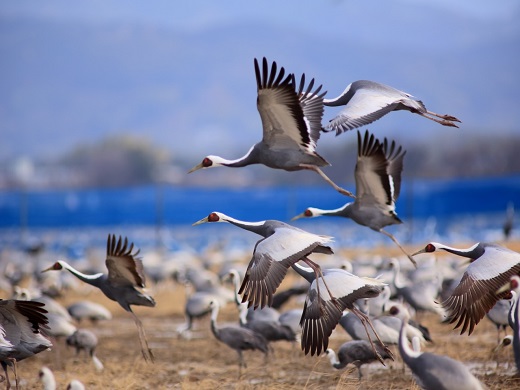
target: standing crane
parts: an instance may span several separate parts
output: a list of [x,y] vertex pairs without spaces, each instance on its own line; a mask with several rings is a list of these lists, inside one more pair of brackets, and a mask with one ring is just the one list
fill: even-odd
[[210,302],[211,314],[211,329],[213,334],[217,340],[225,344],[237,352],[239,359],[239,376],[242,367],[247,367],[242,352],[245,350],[260,350],[267,357],[268,351],[268,344],[266,339],[261,335],[249,329],[237,325],[235,326],[224,326],[220,327],[216,324],[220,306],[217,300]]
[[376,345],[377,351],[377,355],[374,351],[371,344],[366,340],[351,340],[344,343],[339,347],[337,355],[333,349],[329,348],[325,351],[329,359],[332,366],[337,369],[343,369],[349,364],[354,364],[357,368],[359,381],[362,377],[361,366],[375,361],[379,360],[378,355],[385,359],[393,359],[393,356],[383,349],[380,345]]
[[227,222],[241,228],[255,233],[265,237],[256,243],[254,250],[239,291],[243,298],[241,302],[247,302],[256,309],[259,305],[262,309],[266,305],[271,306],[274,293],[284,278],[289,268],[295,263],[301,260],[311,267],[317,277],[322,275],[320,266],[311,260],[307,256],[313,253],[333,254],[332,249],[327,244],[332,241],[332,237],[313,234],[277,220],[270,220],[255,222],[247,222],[236,219],[219,212],[212,212],[206,217],[194,223],[196,225],[208,222]]
[[393,111],[406,110],[419,115],[448,127],[458,127],[455,122],[462,122],[454,116],[448,115],[441,115],[427,110],[424,104],[413,96],[387,85],[372,81],[366,80],[358,80],[348,85],[341,95],[332,99],[324,99],[323,104],[330,107],[339,106],[345,106],[336,117],[333,118],[326,127],[325,131],[336,131],[336,135],[371,123],[379,119],[385,115]]
[[382,228],[387,226],[402,223],[395,211],[395,203],[399,197],[401,185],[401,175],[403,167],[403,160],[406,153],[401,146],[397,147],[395,141],[389,143],[386,138],[382,143],[366,130],[363,138],[358,130],[358,156],[354,174],[356,185],[356,199],[337,209],[327,210],[311,207],[307,208],[304,212],[292,218],[294,220],[304,217],[333,216],[348,218],[361,225],[383,234],[390,238],[412,262],[416,267],[416,262],[404,249],[393,235]]
[[431,242],[424,248],[413,254],[413,256],[422,253],[432,253],[438,250],[444,250],[450,253],[468,258],[472,261],[464,273],[461,280],[450,296],[441,305],[448,311],[446,320],[450,323],[456,323],[455,329],[462,326],[461,335],[468,329],[468,335],[472,333],[475,327],[496,302],[509,294],[507,291],[497,295],[496,291],[509,280],[511,276],[520,274],[520,254],[507,248],[492,243],[477,243],[466,249],[458,249],[439,243]]
[[145,277],[143,264],[141,258],[138,258],[139,250],[133,253],[134,245],[132,242],[129,246],[126,236],[124,242],[120,236],[117,240],[115,235],[109,235],[107,241],[107,251],[105,264],[108,270],[108,274],[99,273],[92,275],[88,275],[80,272],[64,261],[57,261],[53,265],[41,272],[65,269],[84,282],[98,288],[110,299],[119,303],[122,308],[131,314],[137,327],[143,356],[146,361],[153,361],[154,359],[152,352],[148,346],[144,329],[141,321],[132,310],[131,305],[154,307],[156,303],[153,297],[137,289],[145,287]]
[[322,171],[320,167],[331,165],[316,152],[317,143],[322,130],[323,102],[324,93],[320,93],[322,86],[318,87],[312,92],[315,83],[313,78],[305,90],[305,75],[302,76],[298,90],[294,75],[290,74],[285,77],[285,70],[282,66],[277,74],[277,62],[272,63],[270,71],[265,57],[261,69],[256,58],[254,62],[258,93],[257,106],[262,121],[263,137],[261,141],[257,143],[241,158],[232,160],[212,155],[206,156],[201,163],[192,168],[188,173],[204,168],[208,168],[220,166],[233,167],[242,167],[254,164],[261,164],[274,169],[282,169],[287,171],[312,170],[320,175],[339,192],[345,195],[355,197],[352,193],[338,186]]
[[403,313],[393,307],[389,311],[394,315],[399,315],[402,321],[399,338],[399,351],[404,362],[411,370],[418,385],[422,388],[428,390],[436,390],[440,389],[451,390],[483,390],[486,388],[470,371],[463,363],[447,356],[413,350],[408,343],[406,335],[409,317],[407,313]]
[[39,302],[18,300],[13,300],[0,300],[0,362],[4,371],[8,390],[11,386],[7,370],[7,365],[12,366],[15,378],[16,386],[18,390],[19,381],[17,370],[17,362],[49,349],[53,345],[42,333],[47,327],[48,321],[46,316],[47,312],[44,308],[44,304]]

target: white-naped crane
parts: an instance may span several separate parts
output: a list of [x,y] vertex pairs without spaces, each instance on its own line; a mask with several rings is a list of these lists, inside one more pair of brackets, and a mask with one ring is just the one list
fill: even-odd
[[486,388],[470,371],[463,363],[447,356],[434,354],[435,353],[416,351],[410,347],[406,334],[409,320],[408,313],[390,308],[391,312],[395,315],[400,316],[402,323],[399,336],[399,351],[404,362],[411,370],[415,380],[420,387],[427,390],[436,390],[440,389],[451,390],[482,390]]
[[501,331],[504,330],[504,336],[508,335],[507,334],[507,328],[510,324],[509,323],[509,315],[512,303],[512,294],[497,301],[495,305],[486,313],[486,317],[496,326],[497,330],[497,343],[499,343],[502,338],[501,335]]
[[64,261],[57,261],[53,265],[41,272],[65,269],[84,282],[98,288],[110,299],[119,303],[122,308],[131,314],[137,327],[141,346],[142,355],[146,361],[154,361],[154,357],[148,345],[144,328],[141,321],[133,311],[131,305],[154,307],[156,303],[152,296],[139,289],[145,288],[145,274],[142,259],[138,257],[139,250],[133,252],[134,248],[134,243],[128,243],[127,237],[123,240],[121,236],[117,239],[115,235],[109,235],[107,241],[107,248],[105,264],[108,270],[108,274],[99,273],[91,275],[87,275],[77,270]]
[[247,154],[240,158],[233,160],[229,160],[212,154],[204,158],[201,163],[192,168],[188,173],[204,168],[208,168],[220,166],[233,167],[242,167],[254,164],[261,164],[274,169],[280,169],[288,171],[312,170],[320,175],[339,192],[345,195],[355,197],[352,193],[338,186],[322,171],[321,167],[330,165],[325,159],[316,152],[317,143],[322,130],[323,102],[324,92],[320,93],[322,86],[317,87],[313,92],[314,78],[305,88],[305,75],[301,76],[300,86],[297,85],[293,74],[285,75],[285,70],[282,66],[278,73],[276,62],[273,62],[270,69],[266,58],[263,58],[261,70],[257,59],[254,60],[258,96],[257,101],[257,107],[261,118],[263,130],[263,139],[251,147]]
[[283,340],[292,342],[296,340],[296,333],[289,327],[282,324],[277,318],[270,319],[248,319],[249,309],[245,303],[241,303],[239,298],[240,278],[238,271],[232,268],[229,272],[229,276],[231,277],[234,284],[235,300],[239,313],[239,322],[241,326],[252,330],[264,336],[268,343],[275,341]]
[[88,300],[81,300],[73,303],[66,308],[71,317],[75,319],[80,324],[83,319],[87,319],[95,324],[101,320],[108,320],[112,319],[112,315],[110,311],[104,306],[98,303]]
[[464,273],[459,283],[452,293],[441,305],[447,310],[447,320],[450,324],[456,322],[455,329],[461,326],[461,335],[468,330],[469,335],[473,332],[474,328],[491,308],[501,299],[510,293],[506,291],[500,295],[495,292],[509,280],[511,276],[520,274],[520,254],[505,247],[490,243],[477,243],[467,249],[459,249],[435,242],[431,242],[422,249],[413,254],[413,256],[422,253],[432,253],[438,250],[443,250],[456,255],[469,258],[471,262]]
[[75,332],[66,339],[66,345],[76,348],[76,355],[79,355],[80,351],[85,351],[86,355],[91,358],[97,371],[100,372],[104,370],[104,366],[100,359],[96,356],[95,351],[98,345],[98,339],[96,335],[90,330],[81,328],[76,330]]
[[512,303],[509,312],[509,324],[513,330],[512,339],[512,343],[515,361],[516,369],[515,378],[520,378],[520,306],[518,301],[520,296],[520,278],[517,274],[510,277],[510,281],[500,288],[497,292],[497,294],[501,294],[505,291],[506,292],[510,291],[512,295]]
[[324,99],[323,104],[330,107],[339,106],[346,106],[329,122],[324,131],[336,131],[336,136],[346,131],[367,125],[379,119],[390,112],[400,110],[406,110],[434,121],[444,126],[454,127],[458,127],[456,122],[462,122],[455,117],[450,115],[443,115],[427,110],[423,102],[411,95],[384,84],[367,80],[358,80],[348,85],[344,91],[337,97],[332,99]]
[[220,306],[217,300],[210,302],[211,314],[211,329],[213,334],[217,340],[225,344],[229,347],[237,352],[239,359],[239,375],[240,375],[242,367],[247,367],[243,355],[243,351],[248,350],[257,350],[262,351],[266,357],[268,353],[268,344],[266,339],[261,335],[249,329],[242,327],[237,324],[236,326],[218,326],[217,321]]
[[0,300],[0,343],[0,362],[4,371],[7,390],[11,387],[6,366],[12,366],[15,378],[16,388],[17,390],[19,385],[19,380],[17,372],[17,362],[49,349],[53,346],[50,340],[43,334],[47,327],[48,321],[46,316],[47,312],[44,308],[44,304],[39,302],[8,299],[10,300]]
[[[380,344],[387,352],[391,353],[380,339],[373,327],[370,318],[359,310],[354,304],[357,299],[375,297],[382,292],[385,283],[376,279],[356,276],[343,269],[323,269],[323,277],[317,278],[313,270],[295,263],[292,267],[297,273],[307,279],[311,284],[306,298],[300,323],[302,329],[301,346],[305,354],[318,355],[327,349],[330,336],[343,314],[343,310],[347,309],[358,317],[363,325],[368,335],[367,323],[376,336]],[[379,356],[378,360],[384,365],[383,358],[377,354],[377,350],[370,337],[369,339],[375,354]],[[318,289],[321,283],[323,289],[326,282],[329,286],[330,292],[326,289],[318,296]]]
[[356,223],[381,233],[390,238],[412,262],[416,267],[416,262],[404,249],[395,236],[383,229],[387,226],[402,223],[395,211],[395,203],[400,195],[401,183],[401,175],[403,168],[403,160],[406,153],[401,146],[397,146],[395,141],[390,142],[385,138],[382,143],[366,130],[364,137],[358,130],[358,156],[354,174],[356,185],[356,197],[354,201],[347,203],[340,208],[328,210],[312,207],[307,208],[304,212],[292,218],[294,220],[305,217],[334,216],[352,219]]
[[312,253],[333,254],[332,249],[327,245],[332,241],[332,237],[310,233],[283,222],[275,220],[268,220],[256,222],[247,222],[236,219],[219,212],[212,212],[206,217],[194,223],[193,225],[209,222],[227,222],[241,228],[255,233],[265,237],[256,243],[253,253],[242,282],[239,292],[242,297],[242,302],[248,302],[249,306],[262,308],[267,305],[271,307],[273,295],[286,275],[289,268],[295,263],[301,260],[311,267],[317,277],[322,275],[320,266],[307,257]]
[[[351,340],[342,344],[339,348],[337,355],[332,348],[328,348],[325,352],[329,358],[331,365],[337,369],[344,369],[348,364],[352,364],[357,367],[359,381],[362,377],[361,366],[380,360],[373,349],[373,346],[366,340]],[[377,353],[383,359],[393,359],[393,356],[376,343]]]

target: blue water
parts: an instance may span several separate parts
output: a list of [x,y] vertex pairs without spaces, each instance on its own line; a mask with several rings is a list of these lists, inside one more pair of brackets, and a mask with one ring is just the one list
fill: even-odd
[[[309,206],[324,208],[336,208],[351,200],[327,186],[314,187],[290,186],[235,189],[219,188],[191,188],[162,185],[112,189],[0,191],[0,235],[13,234],[19,230],[54,229],[84,231],[88,229],[107,229],[131,227],[150,228],[152,232],[159,227],[177,231],[208,215],[212,211],[220,211],[236,218],[248,221],[275,219],[286,221]],[[513,202],[517,210],[517,220],[520,213],[520,176],[494,178],[453,180],[407,180],[403,184],[397,206],[398,214],[405,224],[387,228],[407,242],[425,239],[424,235],[431,234],[445,235],[464,231],[475,240],[482,240],[478,234],[487,230],[497,231],[501,228],[508,203]],[[388,240],[380,235],[344,219],[323,217],[297,222],[307,227],[313,226],[313,231],[338,236],[338,240],[350,244],[357,244],[369,240]],[[209,227],[192,227],[194,232],[206,232]]]

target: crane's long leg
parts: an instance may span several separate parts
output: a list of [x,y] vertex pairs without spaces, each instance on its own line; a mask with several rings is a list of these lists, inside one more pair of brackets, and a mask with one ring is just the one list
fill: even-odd
[[153,364],[154,360],[154,357],[152,352],[148,345],[144,328],[141,321],[137,316],[132,310],[129,310],[133,317],[135,322],[138,329],[138,333],[140,341],[142,354],[145,360],[146,361],[150,360]]
[[351,192],[340,187],[335,183],[318,167],[312,165],[306,164],[300,164],[300,165],[303,169],[307,169],[312,170],[319,174],[323,178],[339,192],[344,195],[354,198],[355,198],[355,195]]
[[321,267],[316,263],[306,257],[300,259],[305,262],[314,271],[316,278],[316,282],[318,298],[320,299],[320,290],[318,280],[320,276],[325,286],[330,297],[333,301],[336,299],[332,293],[328,286],[321,270]]
[[[455,117],[448,115],[442,115],[434,113],[430,111],[426,111],[426,113],[420,112],[418,112],[420,115],[426,118],[436,122],[442,125],[450,127],[459,127],[453,122],[460,122],[458,123],[462,122]],[[434,116],[438,118],[442,118],[440,120],[433,117]]]
[[353,306],[348,309],[357,316],[360,320],[366,331],[369,341],[376,356],[381,363],[386,366],[383,359],[378,352],[374,345],[366,324],[368,324],[376,337],[378,341],[388,354],[393,357],[393,355],[389,348],[383,343],[378,334],[374,328],[372,323],[369,317],[354,306]]
[[406,251],[401,245],[395,237],[390,233],[382,229],[379,229],[379,232],[385,235],[391,239],[401,250],[409,259],[415,267],[416,268],[417,268],[417,264],[414,258],[409,254]]

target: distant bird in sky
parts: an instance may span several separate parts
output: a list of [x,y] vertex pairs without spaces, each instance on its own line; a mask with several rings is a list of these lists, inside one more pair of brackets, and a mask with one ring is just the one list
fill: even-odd
[[19,380],[17,372],[17,362],[35,355],[52,347],[52,343],[42,334],[47,328],[48,320],[46,316],[47,312],[44,308],[44,304],[39,302],[16,300],[0,300],[0,362],[4,371],[8,390],[11,386],[7,370],[8,365],[13,367],[16,385],[17,390]]
[[495,244],[485,243],[477,243],[466,249],[458,249],[439,243],[431,242],[424,248],[413,254],[431,253],[437,250],[443,250],[456,255],[468,258],[472,261],[464,273],[461,280],[450,296],[441,304],[447,311],[447,320],[450,324],[456,322],[455,329],[462,325],[461,334],[468,330],[468,334],[472,333],[475,327],[485,315],[497,302],[509,293],[496,294],[497,289],[507,283],[511,276],[520,274],[520,254],[507,248]]
[[389,237],[416,266],[415,261],[404,249],[394,236],[382,228],[390,225],[402,223],[395,211],[395,203],[399,197],[401,184],[401,175],[403,167],[403,160],[406,152],[393,141],[389,143],[386,138],[382,143],[366,130],[364,138],[358,130],[358,156],[354,174],[356,185],[356,199],[337,209],[327,210],[311,207],[307,208],[303,213],[291,218],[294,220],[305,217],[332,216],[337,216],[351,219],[362,226],[366,226]]
[[454,116],[448,115],[441,115],[427,110],[424,104],[413,96],[389,86],[369,80],[358,80],[348,85],[344,91],[338,97],[331,99],[324,99],[323,104],[330,107],[339,106],[345,106],[336,117],[333,118],[326,127],[324,131],[336,131],[336,135],[371,123],[379,119],[390,112],[400,110],[406,110],[432,120],[445,126],[454,127],[458,127],[455,122],[462,122]]
[[311,267],[317,277],[322,275],[320,265],[306,257],[313,253],[333,254],[332,250],[327,244],[332,241],[332,237],[310,233],[280,221],[274,220],[268,220],[256,222],[241,221],[219,212],[212,212],[206,217],[194,223],[193,225],[209,222],[227,222],[241,228],[255,233],[265,237],[256,243],[254,250],[239,291],[242,296],[242,302],[249,302],[249,306],[258,307],[271,306],[274,293],[286,275],[289,268],[295,263],[301,260]]
[[139,250],[133,253],[134,243],[128,244],[128,240],[125,236],[124,242],[120,236],[117,240],[115,235],[108,234],[107,249],[105,264],[108,270],[108,274],[99,273],[92,275],[83,274],[64,261],[57,261],[53,265],[41,272],[66,269],[82,281],[98,288],[110,299],[119,303],[121,307],[131,314],[137,326],[143,356],[146,361],[150,360],[153,362],[154,358],[152,352],[149,348],[142,322],[132,310],[131,305],[154,307],[156,303],[151,296],[137,289],[145,287],[145,277],[143,264],[141,259],[137,257]]
[[283,66],[277,73],[277,63],[273,62],[270,70],[266,59],[264,57],[261,70],[256,58],[254,62],[258,93],[257,106],[262,122],[263,132],[263,138],[250,149],[247,154],[238,159],[230,160],[218,156],[210,155],[204,158],[201,163],[191,169],[188,173],[201,169],[220,166],[235,167],[242,167],[253,164],[262,164],[270,168],[294,171],[306,169],[314,171],[320,175],[339,192],[345,195],[355,197],[352,193],[338,186],[322,171],[320,167],[331,165],[316,152],[317,143],[322,130],[323,102],[324,93],[320,93],[322,86],[317,87],[313,92],[314,82],[313,78],[305,90],[305,75],[303,75],[298,88],[293,74],[286,75]]
[[[311,283],[304,306],[300,324],[302,328],[301,345],[304,352],[318,355],[327,349],[330,336],[343,314],[343,310],[347,309],[358,317],[368,335],[367,323],[370,327],[381,345],[386,351],[386,347],[379,337],[374,328],[369,317],[358,309],[354,304],[358,299],[375,297],[379,295],[386,284],[380,280],[356,276],[343,269],[323,269],[323,277],[318,279],[310,268],[304,267],[296,263],[291,267]],[[317,292],[320,284],[323,286],[326,282],[331,290],[324,291],[320,296]],[[379,360],[384,364],[382,357],[377,354],[377,350],[369,336],[370,343]]]
[[[408,314],[404,314],[401,318],[402,322],[399,338],[399,350],[402,358],[406,365],[410,368],[417,383],[421,388],[429,390],[436,390],[440,389],[451,390],[482,390],[486,388],[470,371],[463,363],[447,356],[434,354],[433,353],[416,351],[410,348],[406,335],[406,331],[409,319]],[[395,315],[399,315],[399,311],[394,311]]]

